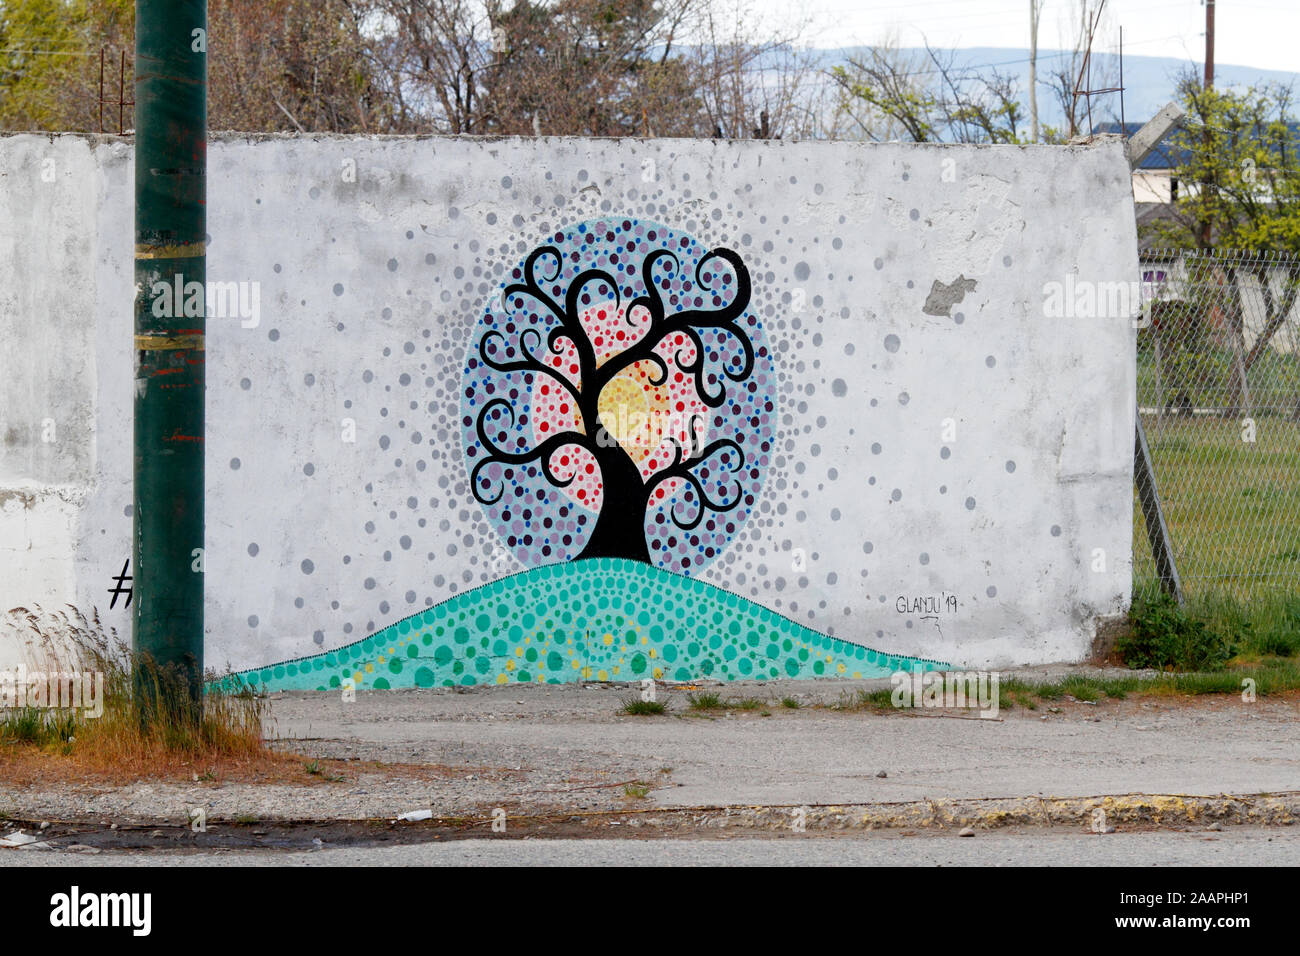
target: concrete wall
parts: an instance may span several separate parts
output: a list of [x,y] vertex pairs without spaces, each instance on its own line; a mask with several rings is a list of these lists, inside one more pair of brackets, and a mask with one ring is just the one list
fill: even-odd
[[[1069,281],[1071,289],[1138,278],[1130,175],[1118,142],[1080,148],[633,141],[219,137],[210,144],[208,281],[243,283],[244,312],[208,318],[207,663],[245,669],[342,647],[414,613],[516,573],[541,556],[503,543],[500,516],[471,494],[463,421],[467,369],[505,284],[530,251],[586,222],[662,224],[697,250],[734,249],[752,281],[748,310],[772,409],[761,426],[726,421],[716,435],[762,430],[770,443],[734,531],[688,573],[820,634],[898,654],[974,666],[1076,659],[1085,656],[1099,618],[1123,611],[1130,593],[1133,330],[1129,318],[1099,306],[1049,316],[1043,289]],[[70,605],[126,635],[130,611],[108,593],[130,552],[132,167],[128,144],[71,137],[8,136],[0,142],[0,607],[49,615]],[[34,616],[11,613],[0,641],[0,667],[20,656]]]

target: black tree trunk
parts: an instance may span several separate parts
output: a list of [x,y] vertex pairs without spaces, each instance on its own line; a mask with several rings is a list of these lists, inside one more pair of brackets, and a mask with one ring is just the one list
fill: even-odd
[[601,509],[590,538],[578,558],[615,557],[651,563],[644,528],[646,505],[646,487],[638,467],[622,447],[611,442],[610,446],[600,448],[596,455],[603,487]]

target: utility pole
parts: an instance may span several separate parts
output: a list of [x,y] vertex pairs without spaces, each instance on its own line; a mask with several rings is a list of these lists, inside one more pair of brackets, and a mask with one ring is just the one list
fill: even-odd
[[1040,134],[1036,89],[1036,71],[1037,43],[1039,19],[1043,0],[1030,0],[1030,21],[1031,37],[1029,67],[1029,96],[1031,127],[1031,142],[1038,143]]
[[1214,82],[1214,64],[1215,56],[1214,52],[1215,34],[1215,0],[1205,0],[1206,10],[1206,35],[1204,81],[1204,88],[1208,90],[1213,88]]
[[[1205,56],[1203,95],[1208,95],[1213,88],[1214,74],[1215,0],[1205,0],[1206,19]],[[1201,243],[1203,248],[1208,249],[1212,247],[1212,222],[1207,218],[1201,224]],[[1203,133],[1203,140],[1208,154],[1211,141],[1211,133],[1207,126]],[[1212,189],[1213,185],[1207,182],[1203,188]]]
[[202,710],[204,554],[204,353],[206,294],[206,0],[136,0],[135,95],[134,516],[133,520],[134,602],[132,645],[136,662],[136,706],[146,721],[166,713],[197,720]]

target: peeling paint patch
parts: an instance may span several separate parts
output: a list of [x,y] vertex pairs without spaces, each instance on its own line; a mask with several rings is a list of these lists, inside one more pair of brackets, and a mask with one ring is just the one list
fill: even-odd
[[922,310],[925,314],[935,316],[949,316],[952,306],[963,301],[965,294],[976,289],[978,282],[974,279],[968,279],[961,274],[951,283],[946,285],[935,279]]

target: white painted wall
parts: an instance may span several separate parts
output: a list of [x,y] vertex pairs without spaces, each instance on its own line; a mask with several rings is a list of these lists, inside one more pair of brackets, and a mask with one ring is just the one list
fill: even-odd
[[[757,516],[704,577],[823,631],[891,651],[981,666],[1077,659],[1086,655],[1098,618],[1123,611],[1130,593],[1133,329],[1125,315],[1056,319],[1043,314],[1044,285],[1138,280],[1131,179],[1119,142],[1087,148],[633,141],[222,136],[210,143],[208,280],[257,284],[261,316],[208,319],[207,662],[252,667],[348,643],[425,605],[518,568],[491,560],[496,539],[469,498],[457,426],[459,380],[470,330],[507,271],[556,226],[608,214],[653,219],[741,253],[755,279],[756,301],[778,361],[781,431]],[[0,137],[0,577],[0,609],[74,606],[129,634],[129,612],[107,594],[130,549],[132,167],[127,144],[74,137]],[[898,610],[900,598],[956,595],[957,609],[934,618]],[[15,615],[0,625],[0,668],[24,653]],[[944,316],[931,289],[973,279]]]

